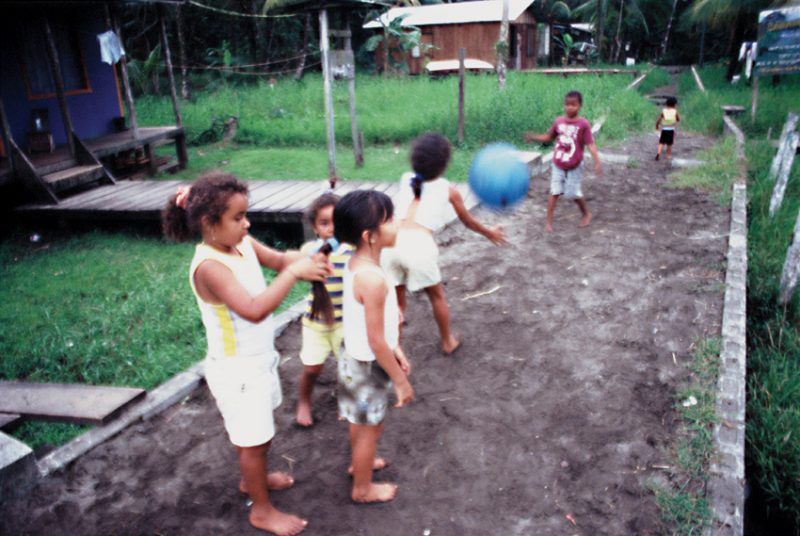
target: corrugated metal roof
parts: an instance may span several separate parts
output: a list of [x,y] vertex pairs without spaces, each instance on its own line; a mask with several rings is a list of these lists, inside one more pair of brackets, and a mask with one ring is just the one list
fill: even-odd
[[[393,8],[376,19],[364,24],[362,28],[381,28],[395,18],[404,14],[408,15],[403,21],[403,25],[417,26],[487,22],[500,22],[502,17],[502,0],[480,0],[478,1],[429,5],[424,6]],[[509,21],[514,21],[522,15],[526,9],[532,5],[535,0],[509,0]]]

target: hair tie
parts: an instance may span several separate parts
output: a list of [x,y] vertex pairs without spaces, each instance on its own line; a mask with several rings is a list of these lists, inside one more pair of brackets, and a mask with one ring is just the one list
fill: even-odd
[[182,186],[177,189],[175,200],[175,205],[180,208],[186,210],[187,201],[191,188],[190,186]]
[[411,178],[410,184],[412,188],[416,190],[418,188],[419,188],[424,181],[424,177],[418,173],[414,173],[416,174]]

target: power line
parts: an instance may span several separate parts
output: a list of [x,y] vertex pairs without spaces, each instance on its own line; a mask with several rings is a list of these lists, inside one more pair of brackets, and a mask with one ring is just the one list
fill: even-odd
[[296,14],[279,14],[275,15],[259,14],[251,14],[235,11],[215,7],[203,4],[195,0],[189,0],[188,4],[207,10],[232,16],[251,18],[269,19],[270,18],[287,18],[294,17]]

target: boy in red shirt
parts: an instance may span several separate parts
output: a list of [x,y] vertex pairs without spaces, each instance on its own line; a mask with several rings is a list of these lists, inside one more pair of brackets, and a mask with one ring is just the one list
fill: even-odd
[[570,91],[565,95],[564,104],[565,115],[557,118],[546,134],[525,133],[524,139],[527,143],[536,142],[547,143],[556,141],[552,165],[551,189],[548,202],[545,231],[552,232],[553,214],[559,197],[563,195],[575,201],[582,212],[581,227],[588,226],[592,218],[581,190],[582,163],[584,154],[584,147],[588,147],[593,157],[595,174],[599,176],[601,172],[599,157],[588,120],[578,115],[582,104],[582,94],[577,91]]

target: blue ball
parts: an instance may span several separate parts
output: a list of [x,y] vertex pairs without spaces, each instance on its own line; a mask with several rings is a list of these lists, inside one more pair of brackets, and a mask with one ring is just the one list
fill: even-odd
[[494,143],[483,148],[476,156],[471,165],[468,176],[468,182],[470,187],[482,203],[494,208],[504,209],[512,206],[519,202],[526,196],[529,186],[529,173],[527,165],[519,158],[517,149],[506,143]]

